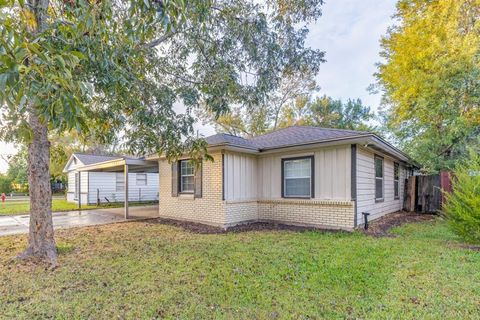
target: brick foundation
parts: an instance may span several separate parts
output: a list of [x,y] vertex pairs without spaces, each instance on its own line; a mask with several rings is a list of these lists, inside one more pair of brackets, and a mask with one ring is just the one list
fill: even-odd
[[353,230],[354,226],[354,201],[309,200],[287,199],[280,199],[276,200],[240,201],[225,203],[226,213],[226,225],[229,226],[248,221],[265,221],[304,226],[312,226],[322,228],[349,230]]

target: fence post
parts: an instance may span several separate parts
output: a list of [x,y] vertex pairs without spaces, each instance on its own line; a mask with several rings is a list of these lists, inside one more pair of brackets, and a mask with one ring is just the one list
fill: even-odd
[[441,197],[441,203],[442,207],[445,202],[446,202],[446,198],[444,193],[452,193],[453,189],[451,179],[451,175],[449,171],[441,171],[440,173],[440,177]]
[[100,206],[99,189],[97,187],[97,206]]
[[416,176],[410,176],[407,181],[406,191],[405,198],[405,210],[409,212],[415,211],[416,191]]

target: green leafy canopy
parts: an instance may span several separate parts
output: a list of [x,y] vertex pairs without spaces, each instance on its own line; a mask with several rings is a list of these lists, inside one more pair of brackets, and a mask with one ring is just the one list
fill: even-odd
[[370,131],[377,131],[377,128],[369,124],[375,117],[368,106],[363,105],[360,99],[353,100],[349,99],[345,102],[325,96],[319,97],[313,97],[319,88],[315,80],[315,76],[322,59],[311,63],[309,69],[305,69],[301,72],[284,75],[278,88],[268,94],[268,100],[264,103],[246,108],[237,107],[220,117],[216,117],[208,112],[201,113],[202,118],[214,125],[218,131],[227,132],[231,134],[243,136],[253,136],[294,125],[307,125],[334,128]]
[[[26,118],[29,110],[37,113],[42,121],[48,125],[50,134],[60,134],[73,130],[105,143],[120,135],[132,153],[162,152],[173,158],[185,151],[185,146],[194,152],[205,148],[204,141],[194,139],[193,111],[202,108],[219,116],[229,111],[231,106],[243,106],[256,105],[267,98],[267,94],[278,87],[283,74],[297,72],[322,59],[324,53],[305,47],[306,23],[320,17],[322,0],[295,1],[285,0],[270,0],[265,2],[229,0],[218,1],[148,0],[141,1],[85,0],[44,1],[46,7],[32,6],[30,2],[2,0],[0,4],[0,93],[1,105],[0,140],[28,142],[32,133]],[[47,18],[41,28],[35,24],[39,15]],[[185,113],[175,112],[175,105],[184,105]]]
[[379,89],[383,91],[384,113],[388,129],[395,134],[398,141],[424,168],[428,172],[436,172],[442,169],[451,169],[468,154],[466,147],[480,144],[480,0],[399,0],[397,6],[396,18],[398,22],[382,40],[382,56],[385,60],[379,66],[377,77]]

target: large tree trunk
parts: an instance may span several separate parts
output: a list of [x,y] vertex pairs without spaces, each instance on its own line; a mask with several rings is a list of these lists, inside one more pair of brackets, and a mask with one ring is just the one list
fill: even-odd
[[[48,139],[48,126],[40,120],[37,114],[34,106],[30,106],[28,120],[32,135],[31,140],[28,146],[28,177],[30,197],[30,216],[29,237],[28,246],[23,253],[19,255],[19,258],[33,258],[42,260],[56,266],[56,261],[57,257],[52,218],[51,204],[52,198],[50,182],[49,164],[50,160],[50,143]],[[30,31],[35,35],[44,31],[46,27],[46,17],[49,4],[49,0],[28,0],[27,5],[35,17],[36,23]]]
[[30,224],[28,248],[18,257],[23,258],[36,258],[47,262],[53,265],[56,265],[56,249],[52,219],[51,203],[52,199],[49,168],[50,156],[50,143],[48,139],[48,130],[46,125],[41,122],[32,109],[29,115],[29,122],[32,132],[32,139],[28,147],[28,177],[30,196]]

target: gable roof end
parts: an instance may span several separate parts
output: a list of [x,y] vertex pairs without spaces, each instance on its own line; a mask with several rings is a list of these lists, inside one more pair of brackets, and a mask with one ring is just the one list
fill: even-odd
[[124,157],[116,155],[114,156],[101,155],[87,154],[77,153],[73,153],[70,157],[63,170],[63,172],[67,172],[70,171],[69,168],[74,159],[76,159],[81,162],[80,163],[79,167],[82,166],[90,165],[108,161],[119,159],[123,159]]
[[120,156],[112,156],[100,155],[88,154],[74,153],[73,155],[85,165],[95,164],[98,163],[116,159],[121,159],[124,157]]

